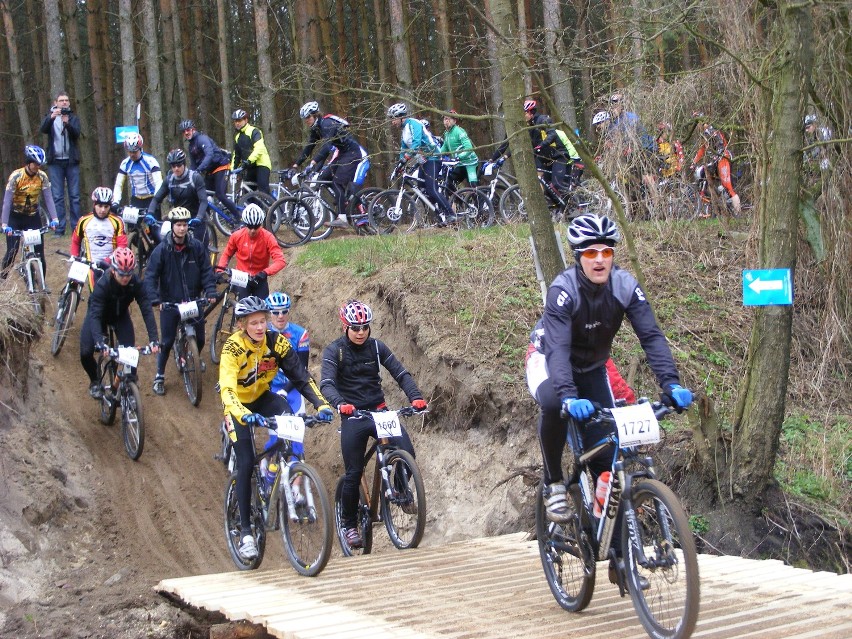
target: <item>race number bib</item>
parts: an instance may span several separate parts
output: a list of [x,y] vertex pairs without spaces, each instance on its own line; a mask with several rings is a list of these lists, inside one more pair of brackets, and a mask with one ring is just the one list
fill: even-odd
[[118,358],[119,363],[133,367],[138,366],[139,356],[139,351],[134,347],[120,347],[118,349]]
[[231,285],[237,287],[246,288],[248,284],[249,279],[249,275],[247,272],[235,269],[231,269]]
[[649,402],[611,409],[618,431],[621,448],[656,443],[660,441],[660,430],[658,421]]
[[42,238],[40,230],[36,229],[30,230],[22,230],[22,241],[25,246],[30,247],[39,246],[42,242]]
[[375,412],[371,413],[375,423],[377,435],[378,438],[383,438],[400,437],[402,434],[402,429],[397,411],[385,411],[383,412]]
[[127,206],[122,211],[122,217],[123,221],[127,224],[137,224],[139,217],[139,210],[137,207],[133,207]]
[[85,282],[88,276],[89,270],[89,266],[81,262],[75,260],[71,265],[69,271],[68,278],[81,283]]
[[278,436],[287,440],[300,443],[304,442],[305,426],[303,418],[295,415],[279,415],[275,417]]
[[185,321],[199,317],[199,309],[196,301],[189,301],[191,302],[178,303],[178,309],[181,320]]

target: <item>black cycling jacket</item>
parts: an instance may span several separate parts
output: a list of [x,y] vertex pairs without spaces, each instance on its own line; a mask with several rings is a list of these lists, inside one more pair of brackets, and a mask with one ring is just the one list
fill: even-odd
[[182,250],[176,250],[173,235],[171,231],[163,241],[156,246],[150,255],[143,282],[153,306],[163,302],[178,303],[198,298],[202,293],[208,298],[216,297],[215,279],[206,249],[199,241],[187,235]]
[[159,189],[151,199],[147,212],[156,218],[160,219],[159,210],[160,204],[163,200],[168,195],[172,208],[180,206],[186,208],[191,212],[195,211],[197,219],[206,220],[207,200],[207,193],[204,178],[197,172],[187,168],[182,176],[178,178],[171,172],[167,174]]
[[349,131],[349,124],[346,120],[335,115],[329,114],[318,118],[311,127],[309,141],[294,164],[298,166],[311,156],[320,140],[326,140],[315,160],[317,164],[322,164],[330,153],[333,147],[337,148],[341,155],[361,150],[359,144]]

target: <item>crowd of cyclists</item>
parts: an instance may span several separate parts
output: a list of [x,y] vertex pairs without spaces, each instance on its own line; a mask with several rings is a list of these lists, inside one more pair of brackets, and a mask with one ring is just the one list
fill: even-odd
[[[181,315],[171,305],[203,297],[211,307],[218,302],[217,288],[234,257],[236,269],[248,274],[248,282],[237,291],[236,328],[222,349],[218,380],[227,433],[233,442],[237,460],[237,493],[243,534],[240,552],[247,560],[257,555],[249,513],[251,471],[253,464],[251,426],[283,412],[300,413],[311,403],[322,421],[332,421],[335,408],[342,418],[341,445],[345,467],[342,504],[344,535],[353,548],[362,544],[354,518],[367,441],[376,435],[375,425],[359,413],[386,409],[380,371],[385,367],[418,412],[428,405],[411,375],[386,344],[372,336],[373,310],[360,300],[349,300],[338,309],[343,334],[323,350],[321,377],[317,383],[307,368],[310,343],[307,329],[289,321],[292,300],[285,291],[270,291],[269,278],[286,267],[286,259],[273,234],[264,227],[266,210],[252,202],[240,211],[227,194],[228,170],[238,167],[268,193],[271,164],[260,130],[249,124],[245,110],[233,112],[234,150],[229,155],[188,119],[178,125],[189,149],[175,148],[167,153],[168,174],[164,176],[155,157],[145,153],[142,135],[132,134],[123,141],[127,156],[120,164],[113,189],[100,185],[91,193],[92,211],[78,220],[71,237],[70,253],[93,261],[87,314],[80,330],[80,358],[93,399],[102,397],[94,355],[108,351],[107,329],[111,327],[122,345],[136,344],[130,306],[138,305],[152,352],[159,353],[151,390],[158,396],[167,394],[166,368]],[[662,390],[678,408],[688,408],[693,394],[682,386],[670,349],[636,280],[612,263],[622,234],[608,217],[585,213],[571,222],[566,236],[576,259],[550,286],[542,318],[533,331],[527,361],[528,388],[542,408],[539,429],[549,519],[563,521],[568,508],[560,461],[566,414],[581,422],[593,415],[593,403],[613,407],[618,378],[609,359],[612,341],[625,315],[631,322]],[[474,187],[510,155],[506,141],[481,166],[473,143],[452,109],[443,118],[444,136],[433,135],[427,122],[413,116],[405,102],[387,108],[389,124],[400,130],[399,163],[416,164],[444,225],[452,224],[456,218],[438,177],[444,156],[458,160],[447,179],[450,192],[464,181]],[[316,101],[304,104],[298,114],[308,128],[308,141],[291,168],[322,173],[334,186],[339,214],[330,225],[349,226],[344,202],[359,191],[370,167],[369,152],[355,138],[345,118],[322,112]],[[617,92],[592,120],[605,152],[642,155],[656,167],[654,174],[667,178],[685,169],[685,154],[669,123],[660,121],[653,137]],[[45,152],[30,144],[24,149],[24,166],[10,175],[2,204],[2,231],[8,235],[2,273],[5,277],[18,249],[12,230],[41,228],[40,200],[44,202],[51,228],[58,224],[44,163]],[[523,103],[537,169],[548,177],[555,191],[566,192],[580,183],[584,167],[571,140],[532,99]],[[728,194],[736,212],[741,205],[731,180],[731,155],[727,138],[702,113],[693,114],[702,140],[690,166],[697,178],[715,177]],[[116,211],[125,198],[159,223],[161,203],[169,202],[163,233],[142,272],[128,243],[125,223]],[[213,265],[206,240],[208,188],[244,225],[232,234]],[[804,120],[805,132],[818,140],[828,135],[810,115]],[[195,320],[199,350],[204,349],[204,314]],[[403,431],[399,446],[414,455],[410,437]],[[591,444],[605,435],[591,430],[587,434]],[[824,170],[827,158],[810,156]]]

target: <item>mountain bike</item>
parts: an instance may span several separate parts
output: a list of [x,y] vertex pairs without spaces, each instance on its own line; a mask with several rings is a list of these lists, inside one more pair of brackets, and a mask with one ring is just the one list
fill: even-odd
[[[660,441],[659,421],[674,409],[643,399],[636,405],[597,411],[591,420],[614,425],[616,432],[589,449],[584,451],[578,424],[569,418],[568,442],[574,464],[572,478],[566,482],[570,515],[567,523],[553,523],[547,517],[544,502],[546,488],[539,486],[536,496],[536,531],[541,561],[550,590],[561,608],[573,612],[584,610],[591,600],[596,578],[596,561],[610,559],[621,597],[629,592],[639,619],[650,636],[659,639],[685,639],[691,636],[698,617],[700,590],[696,549],[686,515],[675,494],[657,479],[652,459],[637,448]],[[595,517],[596,494],[589,462],[603,456],[613,457],[612,471],[605,497],[599,502],[601,517]],[[620,549],[610,548],[618,514],[622,515]]]
[[113,425],[118,407],[121,407],[121,435],[127,455],[134,461],[139,459],[144,449],[145,431],[141,395],[136,382],[136,375],[134,370],[138,364],[139,356],[151,354],[151,346],[139,347],[116,346],[115,330],[110,326],[108,332],[108,350],[100,354],[97,363],[98,379],[101,389],[100,408],[100,421],[106,425]]
[[202,310],[208,303],[207,298],[199,298],[180,303],[171,303],[165,302],[160,305],[165,309],[169,308],[178,309],[180,317],[172,350],[176,366],[184,382],[184,387],[190,402],[194,406],[198,406],[202,398],[202,375],[204,367],[200,357],[194,320],[200,316]]
[[[226,236],[230,236],[233,232],[242,226],[242,221],[239,215],[235,215],[219,200],[214,191],[207,190],[208,214],[212,223],[219,232]],[[259,191],[249,191],[241,194],[235,202],[237,208],[240,212],[250,203],[258,204],[264,211],[268,210],[273,201],[272,195]]]
[[[567,222],[583,214],[591,212],[597,212],[604,208],[607,201],[598,191],[585,182],[578,185],[573,185],[567,193],[557,191],[551,183],[541,175],[538,175],[538,181],[546,197],[551,215],[555,222]],[[519,185],[513,185],[505,190],[500,198],[499,211],[502,222],[507,223],[525,221],[527,217],[526,205]]]
[[[356,411],[353,416],[374,421],[378,437],[367,450],[359,493],[357,525],[362,541],[362,548],[352,548],[346,540],[342,518],[342,505],[343,477],[338,481],[335,493],[335,524],[338,540],[344,555],[369,554],[372,550],[374,522],[383,521],[393,545],[399,549],[416,548],[422,539],[426,521],[426,503],[425,490],[420,470],[414,458],[408,452],[397,447],[390,439],[402,435],[400,418],[427,412],[406,407],[395,411],[391,410],[378,412]],[[375,461],[372,481],[369,485],[366,479],[368,464],[375,454]]]
[[121,217],[124,222],[128,240],[128,247],[135,252],[137,265],[136,269],[138,276],[142,277],[150,255],[159,240],[159,231],[161,223],[152,216],[141,214],[139,208],[127,205],[121,209]]
[[[219,295],[221,299],[221,307],[214,324],[213,330],[209,338],[209,343],[211,361],[217,365],[220,361],[221,349],[228,337],[233,334],[236,319],[234,310],[237,299],[237,289],[245,288],[248,284],[249,276],[247,272],[234,269],[229,269],[221,275],[228,285]],[[208,307],[207,312],[212,311],[215,305]],[[226,321],[226,317],[230,313],[230,318]]]
[[[260,567],[265,551],[267,531],[280,530],[288,560],[298,573],[305,576],[315,576],[323,570],[329,559],[332,547],[332,513],[325,488],[317,471],[300,457],[293,460],[293,442],[303,442],[306,427],[319,423],[315,416],[299,415],[280,415],[269,419],[261,426],[269,430],[270,438],[260,453],[256,453],[251,481],[251,506],[252,534],[255,538],[258,554],[256,558],[247,561],[240,555],[239,549],[244,532],[241,527],[236,491],[236,458],[226,422],[222,424],[223,449],[220,458],[230,472],[224,495],[224,529],[229,552],[236,567],[241,570],[252,570]],[[256,429],[251,428],[253,447]]]
[[50,291],[46,285],[44,275],[44,263],[34,248],[43,243],[43,235],[49,231],[49,227],[43,227],[39,229],[23,230],[14,230],[9,233],[10,236],[18,237],[22,246],[22,260],[15,268],[21,275],[23,279],[34,310],[39,317],[43,315],[47,305],[47,301]]
[[81,299],[83,290],[89,279],[90,271],[95,271],[96,276],[102,272],[92,261],[80,256],[72,256],[57,250],[56,253],[65,257],[70,264],[69,272],[66,283],[59,295],[57,306],[57,311],[53,320],[54,332],[51,344],[51,352],[53,356],[58,355],[64,345],[68,332],[73,324],[78,306]]

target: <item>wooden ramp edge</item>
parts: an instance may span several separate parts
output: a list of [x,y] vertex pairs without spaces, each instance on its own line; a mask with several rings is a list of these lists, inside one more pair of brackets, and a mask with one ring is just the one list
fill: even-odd
[[[600,563],[593,601],[582,614],[565,613],[554,601],[542,573],[536,543],[520,533],[403,551],[390,549],[368,556],[345,558],[336,553],[322,574],[314,578],[299,577],[286,562],[279,566],[269,559],[259,571],[234,572],[166,579],[155,586],[156,592],[173,597],[193,607],[221,613],[232,621],[244,620],[264,626],[271,636],[288,639],[518,639],[545,639],[578,635],[591,639],[644,639],[647,635],[636,617],[630,597],[622,598],[606,578],[606,563]],[[852,635],[852,576],[794,568],[774,560],[758,561],[729,556],[699,555],[702,605],[694,637],[705,639],[849,639]]]

